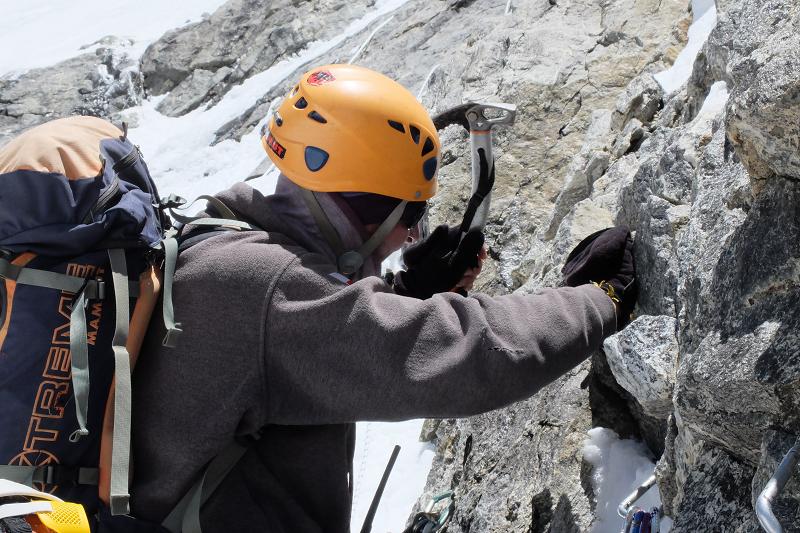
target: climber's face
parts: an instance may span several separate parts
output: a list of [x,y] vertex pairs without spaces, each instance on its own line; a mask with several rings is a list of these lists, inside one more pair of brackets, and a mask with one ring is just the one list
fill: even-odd
[[[419,239],[419,223],[409,228],[400,221],[384,240],[382,244],[377,248],[374,254],[378,260],[382,261],[394,252],[401,249],[404,244],[409,244],[415,242]],[[366,226],[367,231],[371,233],[377,229],[378,224]]]

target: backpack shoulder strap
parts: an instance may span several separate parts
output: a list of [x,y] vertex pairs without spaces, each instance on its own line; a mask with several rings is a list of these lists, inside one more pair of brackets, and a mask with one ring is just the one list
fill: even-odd
[[219,486],[227,475],[238,462],[247,450],[247,447],[234,441],[215,457],[209,463],[200,477],[173,509],[161,524],[172,533],[202,533],[200,522],[200,512],[202,505],[206,502]]
[[[186,226],[199,226],[224,230],[257,230],[261,228],[237,219],[236,214],[221,201],[215,197],[203,195],[198,197],[195,201],[202,199],[206,200],[216,212],[225,218],[203,216],[187,216],[176,213],[174,209],[170,209],[170,216],[183,225],[180,229],[168,231],[160,244],[164,254],[164,269],[163,300],[162,307],[164,324],[167,332],[162,342],[164,347],[175,347],[182,331],[180,323],[175,322],[175,317],[172,296],[172,289],[177,260],[180,249],[179,241]],[[177,197],[169,197],[163,203],[167,205],[180,205]],[[207,235],[189,245],[189,247],[204,239],[213,235]]]

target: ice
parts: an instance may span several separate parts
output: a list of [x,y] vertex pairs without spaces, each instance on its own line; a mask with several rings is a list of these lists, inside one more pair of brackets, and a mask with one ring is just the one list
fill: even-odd
[[[592,529],[592,533],[617,533],[623,529],[624,521],[617,513],[618,505],[648,478],[652,475],[655,466],[646,447],[641,442],[620,439],[613,430],[599,427],[590,430],[583,449],[584,459],[594,467],[591,480],[596,500],[596,518]],[[657,487],[653,487],[634,505],[649,510],[656,506],[662,506]],[[668,533],[670,521],[666,519],[662,524],[661,533]]]
[[696,122],[712,120],[718,116],[721,111],[725,108],[729,98],[729,94],[726,82],[722,81],[718,81],[713,84],[709,91],[709,93],[702,105],[700,110],[694,120]]

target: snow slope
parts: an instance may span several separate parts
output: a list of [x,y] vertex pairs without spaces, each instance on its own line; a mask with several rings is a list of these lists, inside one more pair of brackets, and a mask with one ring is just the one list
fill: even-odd
[[226,0],[196,0],[181,2],[171,2],[156,0],[0,0],[0,50],[13,51],[0,54],[0,75],[17,74],[29,69],[49,66],[84,52],[82,48],[95,42],[105,36],[111,35],[132,40],[129,55],[139,57],[150,43],[162,36],[167,30],[200,20],[204,13],[213,12]]
[[418,442],[423,420],[412,420],[407,422],[393,423],[366,422],[357,424],[357,438],[354,462],[354,493],[351,532],[359,532],[395,443],[401,445],[401,450],[386,487],[372,529],[374,533],[401,532],[409,515],[411,508],[419,496],[424,490],[426,481],[435,453],[435,445]]

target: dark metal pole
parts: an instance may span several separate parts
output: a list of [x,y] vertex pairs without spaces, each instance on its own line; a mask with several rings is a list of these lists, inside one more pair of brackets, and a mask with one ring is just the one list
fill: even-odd
[[362,526],[361,533],[370,533],[372,528],[372,524],[384,490],[401,448],[399,445],[395,445],[393,451],[382,477]]

